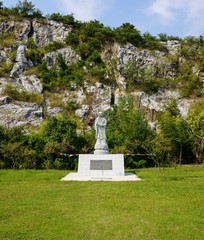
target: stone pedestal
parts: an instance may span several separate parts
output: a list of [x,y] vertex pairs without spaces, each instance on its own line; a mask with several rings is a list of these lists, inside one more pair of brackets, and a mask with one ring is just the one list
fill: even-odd
[[109,154],[109,151],[107,150],[96,150],[95,149],[94,154],[100,155]]
[[124,155],[122,154],[80,154],[79,156],[78,169],[78,176],[89,176],[97,178],[101,178],[115,176],[123,176],[125,175],[124,170]]

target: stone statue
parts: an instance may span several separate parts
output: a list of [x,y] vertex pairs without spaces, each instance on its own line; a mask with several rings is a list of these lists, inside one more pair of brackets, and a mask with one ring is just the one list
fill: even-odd
[[103,117],[103,113],[101,112],[99,112],[98,117],[95,122],[96,138],[96,143],[94,149],[95,149],[94,154],[108,154],[108,146],[106,142],[106,128],[107,122],[105,118]]

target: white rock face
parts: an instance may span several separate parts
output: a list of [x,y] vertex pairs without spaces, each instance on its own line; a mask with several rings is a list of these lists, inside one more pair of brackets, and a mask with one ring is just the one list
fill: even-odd
[[79,116],[80,119],[85,119],[87,116],[89,112],[89,107],[90,109],[89,105],[82,105],[82,108],[81,109],[77,109],[75,112],[75,114]]
[[187,116],[188,110],[190,106],[193,102],[193,100],[184,99],[180,99],[180,95],[178,91],[162,90],[161,90],[156,93],[152,95],[148,95],[147,93],[143,92],[133,92],[132,95],[134,99],[137,104],[137,107],[142,109],[144,107],[148,109],[152,112],[155,113],[159,111],[163,111],[165,110],[165,106],[169,103],[174,99],[178,102],[177,103],[178,108],[180,111],[181,116],[185,118]]
[[17,83],[18,82],[20,87],[22,87],[20,88],[29,92],[40,93],[42,93],[43,89],[43,87],[39,79],[34,75],[28,76],[20,75],[19,79],[17,79]]
[[65,59],[66,63],[67,64],[69,65],[75,62],[79,59],[80,59],[80,56],[76,54],[74,50],[70,47],[67,48],[59,49],[53,52],[46,53],[43,59],[43,61],[47,62],[48,66],[52,66],[56,64],[56,60],[58,55],[61,54],[63,55],[61,56]]
[[56,107],[52,108],[48,107],[47,110],[46,114],[47,112],[47,116],[55,116],[63,111],[63,109],[59,107]]
[[[145,49],[141,50],[129,43],[128,43],[124,45],[121,45],[115,44],[115,52],[117,59],[117,68],[118,72],[117,83],[119,84],[120,88],[125,90],[126,89],[126,85],[124,76],[122,75],[122,71],[124,70],[126,65],[130,62],[134,62],[136,69],[143,69],[146,71],[151,71],[154,73],[152,74],[157,74],[161,75],[161,77],[173,79],[177,74],[177,66],[176,66],[166,58],[164,52],[158,51],[154,51],[154,52]],[[178,49],[180,45],[177,42],[173,41],[168,41],[167,46],[170,52],[169,54],[175,54]]]
[[3,96],[5,97],[0,97],[0,106],[3,105],[8,104],[14,101],[13,100],[13,99],[7,96]]
[[[115,86],[111,87],[98,82],[94,84],[90,84],[88,79],[84,81],[84,85],[79,87],[75,83],[71,83],[71,88],[62,94],[62,101],[74,101],[81,107],[76,110],[76,114],[83,120],[88,119],[88,128],[92,125],[99,111],[103,112],[111,108],[111,104],[117,104],[120,96],[126,95],[126,87],[125,76],[123,76],[123,70],[128,62],[132,61],[137,69],[151,70],[156,77],[173,79],[178,75],[177,70],[178,66],[184,59],[179,58],[178,64],[170,60],[169,55],[178,55],[178,50],[180,47],[179,41],[169,41],[165,44],[169,51],[168,54],[160,51],[152,51],[145,49],[141,50],[128,43],[124,45],[115,44],[106,48],[102,54],[102,58],[112,74],[115,74],[116,81]],[[8,48],[0,48],[0,63],[3,62],[9,63],[15,60],[15,64],[10,74],[10,78],[0,78],[0,94],[2,95],[6,84],[10,84],[18,87],[22,90],[41,94],[44,91],[39,79],[35,75],[25,76],[24,71],[33,66],[33,62],[26,58],[26,46],[22,40],[27,41],[29,37],[33,37],[36,47],[40,47],[56,41],[63,42],[65,38],[72,29],[54,21],[49,21],[45,20],[44,22],[35,19],[30,21],[26,20],[19,21],[6,20],[0,23],[0,33],[13,32],[17,37],[17,44]],[[30,123],[37,126],[42,120],[42,107],[34,104],[18,102],[6,96],[0,97],[0,123],[9,126],[15,126]],[[185,117],[193,100],[180,99],[180,95],[175,91],[160,90],[157,94],[149,95],[143,92],[133,92],[132,95],[138,108],[147,112],[147,118],[154,123],[155,117],[155,113],[163,109],[165,104],[171,101],[172,98],[176,98],[178,106],[182,116]],[[65,58],[66,64],[70,65],[80,59],[80,58],[71,47],[67,47],[52,52],[46,53],[43,60],[47,62],[49,68],[56,64],[56,59],[59,53]],[[53,116],[59,114],[64,110],[60,107],[50,108],[50,104],[48,101],[47,108],[47,116]],[[200,75],[198,66],[194,66],[192,70],[196,75]],[[16,57],[10,54],[16,50]],[[200,79],[204,83],[204,74]],[[88,73],[89,70],[84,66],[84,70]],[[114,64],[112,60],[116,60]]]
[[23,63],[18,62],[16,63],[15,63],[11,72],[10,73],[10,77],[13,77],[11,78],[16,77],[20,77],[18,76],[22,74],[24,70],[26,70],[27,65]]
[[174,55],[178,54],[178,49],[179,49],[181,45],[180,45],[179,41],[175,40],[171,40],[173,41],[167,41],[166,45],[169,52],[169,54]]
[[25,52],[27,48],[25,45],[19,45],[19,47],[17,49],[16,58],[16,62],[14,66],[13,67],[12,71],[10,73],[10,77],[18,77],[26,70],[28,66],[31,67],[33,66],[33,64],[31,60],[27,60],[25,54]]
[[42,120],[42,108],[38,104],[32,103],[27,103],[16,101],[8,97],[4,97],[4,100],[2,97],[0,100],[1,103],[0,108],[0,124],[1,124],[7,127],[21,126],[22,125],[31,124],[34,126],[39,126]]
[[3,23],[1,20],[0,25],[0,32],[2,33],[6,33],[11,32],[15,35],[19,37],[20,40],[27,40],[28,38],[29,33],[31,30],[31,25],[30,21],[26,20],[23,19],[21,22],[15,21],[9,21],[5,20]]
[[7,61],[6,60],[6,52],[4,50],[0,50],[0,63],[3,62]]
[[17,50],[16,57],[16,62],[27,63],[28,62],[25,55],[25,52],[27,48],[25,45],[20,45]]
[[40,47],[41,46],[47,45],[55,41],[63,42],[65,38],[71,30],[71,27],[69,28],[64,27],[62,23],[58,23],[54,21],[47,21],[47,23],[45,24],[40,23],[36,20],[34,20],[33,23],[33,36],[36,46]]

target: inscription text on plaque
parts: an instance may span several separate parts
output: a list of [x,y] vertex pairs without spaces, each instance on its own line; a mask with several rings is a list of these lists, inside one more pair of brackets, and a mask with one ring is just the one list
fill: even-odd
[[112,170],[112,160],[90,160],[90,170]]

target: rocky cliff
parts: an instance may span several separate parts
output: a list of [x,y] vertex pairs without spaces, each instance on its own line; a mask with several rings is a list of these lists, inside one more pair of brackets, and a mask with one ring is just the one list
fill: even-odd
[[[149,121],[153,126],[156,112],[161,111],[165,105],[172,100],[172,98],[176,99],[182,116],[186,116],[190,105],[197,100],[191,97],[183,98],[180,94],[178,88],[171,89],[164,87],[159,88],[155,93],[148,93],[136,87],[128,91],[127,82],[127,76],[123,73],[130,61],[134,68],[150,72],[150,78],[154,79],[155,76],[166,81],[172,81],[179,76],[179,66],[186,60],[181,56],[179,51],[181,47],[179,41],[168,41],[163,43],[169,52],[164,52],[156,50],[140,49],[129,43],[122,45],[115,42],[105,46],[100,53],[102,59],[110,73],[115,78],[109,82],[110,76],[107,74],[103,76],[104,80],[92,79],[86,79],[80,86],[73,82],[69,87],[65,87],[59,90],[57,87],[51,91],[44,91],[42,82],[39,76],[35,72],[36,64],[28,57],[29,39],[33,38],[35,49],[41,49],[45,46],[54,42],[63,42],[68,33],[72,31],[72,27],[68,27],[54,21],[42,20],[27,20],[17,21],[10,18],[2,18],[0,21],[0,32],[3,37],[0,44],[0,124],[10,127],[31,124],[36,127],[42,122],[45,117],[55,115],[65,111],[71,111],[86,123],[87,128],[91,127],[98,112],[111,109],[112,105],[117,104],[120,96],[131,95],[135,102],[135,106],[140,109],[145,111]],[[82,58],[70,46],[62,44],[62,48],[51,51],[45,52],[41,54],[42,61],[46,62],[48,69],[56,68],[56,60],[60,53],[65,60],[66,64],[70,66]],[[8,84],[11,91],[36,94],[42,98],[42,102],[40,103],[17,100],[8,94]],[[202,81],[202,70],[201,72],[195,63],[192,67],[194,74],[200,77],[200,81]],[[82,66],[85,72],[89,71],[86,66]],[[66,109],[67,103],[70,107]]]

